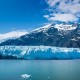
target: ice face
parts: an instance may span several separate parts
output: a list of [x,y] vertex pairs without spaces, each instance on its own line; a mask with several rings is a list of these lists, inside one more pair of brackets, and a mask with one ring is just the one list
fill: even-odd
[[0,57],[3,58],[5,56],[9,56],[18,58],[29,59],[33,60],[36,59],[79,59],[80,57],[80,49],[78,48],[63,48],[57,47],[43,46],[1,46],[0,49]]

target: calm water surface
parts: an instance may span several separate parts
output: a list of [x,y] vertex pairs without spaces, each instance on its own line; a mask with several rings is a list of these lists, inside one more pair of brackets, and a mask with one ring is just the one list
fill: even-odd
[[[0,80],[80,80],[80,60],[0,60]],[[32,76],[32,78],[28,79],[22,78],[21,75],[24,74],[28,74]]]

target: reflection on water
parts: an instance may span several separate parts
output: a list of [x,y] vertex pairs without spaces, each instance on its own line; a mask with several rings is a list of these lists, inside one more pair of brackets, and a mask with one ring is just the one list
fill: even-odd
[[[0,80],[80,80],[80,60],[0,60]],[[26,74],[27,77],[25,78],[23,78],[20,76],[24,74]],[[30,78],[26,78],[30,75],[32,76]]]

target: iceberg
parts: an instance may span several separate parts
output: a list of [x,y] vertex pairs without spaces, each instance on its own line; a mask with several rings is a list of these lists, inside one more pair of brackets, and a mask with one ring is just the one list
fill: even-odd
[[7,58],[11,59],[16,58],[16,59],[20,59],[35,60],[47,60],[62,59],[80,59],[80,49],[78,48],[62,48],[58,47],[44,46],[0,46],[0,59],[6,58],[9,59]]
[[21,78],[28,79],[32,77],[33,76],[26,74],[24,74],[20,76],[23,77]]

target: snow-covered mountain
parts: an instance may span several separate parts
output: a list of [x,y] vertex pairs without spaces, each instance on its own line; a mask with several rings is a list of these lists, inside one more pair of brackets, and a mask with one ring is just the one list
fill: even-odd
[[20,46],[18,45],[36,46],[44,45],[45,46],[49,46],[64,47],[75,47],[73,48],[77,47],[75,48],[80,48],[80,24],[67,24],[63,23],[61,24],[48,24],[45,26],[38,28],[34,30],[33,30],[27,34],[24,35],[18,38],[14,39],[8,39],[8,40],[3,42],[0,44],[1,46],[6,45],[13,45]]
[[[80,48],[79,50],[80,46],[80,24],[72,24],[74,25],[66,24],[48,24],[44,26],[31,31],[31,32],[27,33],[29,32],[23,31],[13,31],[9,33],[3,34],[0,35],[0,59],[30,59],[28,60],[38,59],[42,60],[43,59],[48,59],[46,60],[51,59],[49,60],[54,59],[80,59]],[[65,48],[66,47],[68,48]]]
[[17,30],[19,31],[14,31],[3,34],[0,34],[0,43],[10,39],[15,39],[21,37],[23,35],[28,34],[28,32],[24,30]]
[[57,29],[59,31],[68,31],[76,29],[78,27],[77,24],[73,25],[69,24],[62,24],[64,23],[60,24],[54,24],[56,23],[50,24],[50,23],[42,27],[36,29],[31,32],[37,31],[35,32],[41,32],[41,31],[45,32],[47,30],[52,27]]

